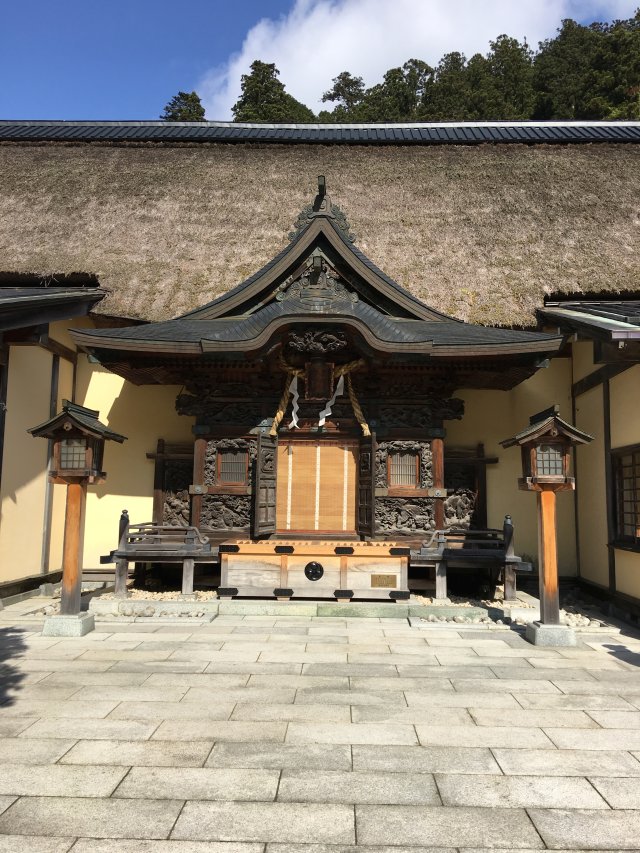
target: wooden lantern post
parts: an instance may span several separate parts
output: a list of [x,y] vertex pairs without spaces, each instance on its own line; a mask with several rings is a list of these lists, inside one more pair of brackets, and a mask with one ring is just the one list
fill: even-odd
[[62,411],[46,422],[29,430],[32,435],[45,438],[53,442],[53,448],[49,478],[52,483],[67,485],[63,556],[60,615],[47,618],[42,634],[58,636],[81,636],[93,629],[93,616],[87,613],[81,613],[82,555],[87,485],[103,482],[107,474],[101,470],[105,440],[112,440],[122,443],[126,438],[114,432],[98,420],[99,412],[64,400]]
[[570,474],[571,447],[589,442],[594,438],[559,418],[559,407],[556,405],[532,416],[528,427],[514,437],[501,442],[503,447],[521,446],[523,475],[517,482],[521,490],[537,492],[540,620],[527,627],[527,638],[539,645],[575,645],[575,637],[570,629],[560,623],[557,545],[556,494],[561,491],[575,490],[575,480]]

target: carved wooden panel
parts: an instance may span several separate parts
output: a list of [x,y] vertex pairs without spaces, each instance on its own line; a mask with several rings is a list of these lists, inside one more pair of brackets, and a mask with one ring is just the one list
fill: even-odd
[[277,468],[277,436],[261,433],[258,437],[254,489],[255,506],[254,527],[254,536],[260,536],[276,533],[276,490]]
[[383,498],[377,497],[375,508],[375,524],[376,534],[390,537],[405,536],[420,536],[425,535],[434,529],[434,500],[429,498]]
[[202,501],[202,507],[200,527],[214,531],[247,532],[250,526],[251,500],[249,496],[241,495],[204,495]]

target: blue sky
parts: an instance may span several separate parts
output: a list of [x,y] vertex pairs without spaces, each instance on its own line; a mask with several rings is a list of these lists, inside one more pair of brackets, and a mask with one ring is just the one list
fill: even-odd
[[0,0],[0,118],[113,119],[155,119],[175,92],[195,89],[202,95],[209,119],[230,119],[229,109],[239,93],[240,76],[255,58],[275,62],[289,91],[315,109],[323,90],[329,87],[332,77],[346,69],[363,76],[369,86],[379,80],[385,70],[413,56],[435,63],[447,50],[460,49],[469,54],[487,51],[489,39],[503,32],[522,38],[526,35],[532,45],[553,34],[564,16],[586,21],[630,16],[640,0],[399,0],[129,0]]

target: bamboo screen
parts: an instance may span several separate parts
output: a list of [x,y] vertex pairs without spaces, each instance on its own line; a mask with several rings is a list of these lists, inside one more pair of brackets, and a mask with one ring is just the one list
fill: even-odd
[[353,443],[330,441],[299,441],[280,444],[278,450],[277,515],[277,528],[279,532],[311,532],[351,533],[355,531],[356,477],[356,447]]

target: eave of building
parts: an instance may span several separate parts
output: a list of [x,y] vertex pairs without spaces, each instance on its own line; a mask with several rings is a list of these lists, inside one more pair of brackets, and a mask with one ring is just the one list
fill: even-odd
[[[547,325],[554,325],[563,330],[583,333],[588,337],[609,342],[628,340],[640,340],[640,325],[636,322],[626,322],[610,317],[599,316],[589,311],[589,303],[585,302],[571,307],[547,307],[538,310],[539,315]],[[636,303],[640,314],[640,301]],[[616,304],[612,301],[612,306]]]
[[31,288],[13,287],[9,288],[0,288],[0,332],[86,315],[106,295],[106,291],[99,288],[57,288],[53,287]]

